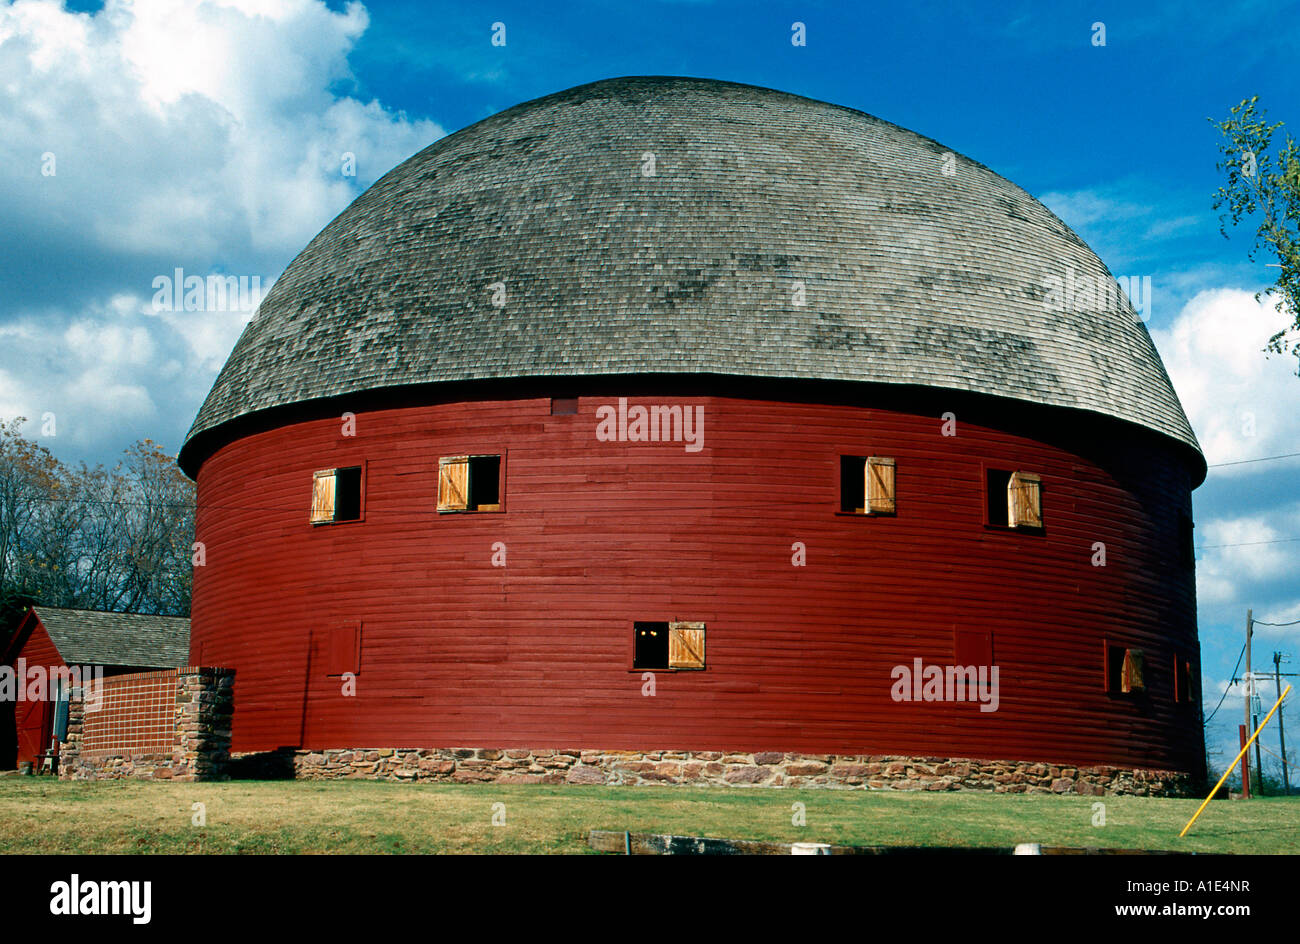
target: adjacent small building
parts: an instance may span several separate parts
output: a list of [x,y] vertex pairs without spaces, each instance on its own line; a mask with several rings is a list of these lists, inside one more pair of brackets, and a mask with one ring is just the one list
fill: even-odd
[[[19,681],[39,667],[46,679],[54,668],[93,667],[107,677],[152,669],[184,667],[188,664],[190,622],[188,618],[154,615],[43,607],[31,607],[23,617],[3,656],[3,664],[13,668]],[[0,769],[11,769],[27,761],[38,767],[42,755],[50,749],[58,706],[58,698],[22,699],[4,700],[0,712]]]

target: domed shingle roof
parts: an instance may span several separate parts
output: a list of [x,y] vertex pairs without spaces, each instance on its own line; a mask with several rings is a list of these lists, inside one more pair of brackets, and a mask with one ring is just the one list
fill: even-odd
[[[403,385],[496,378],[643,373],[691,373],[917,384],[1086,410],[1138,424],[1199,450],[1148,332],[1127,303],[1052,295],[1054,285],[1105,284],[1107,269],[1081,239],[1033,197],[990,170],[922,136],[855,110],[766,89],[698,78],[639,77],[604,80],[524,103],[439,140],[385,175],[316,236],[276,282],[236,345],[186,439],[246,415],[322,397]],[[495,307],[493,283],[504,283],[505,305]]]

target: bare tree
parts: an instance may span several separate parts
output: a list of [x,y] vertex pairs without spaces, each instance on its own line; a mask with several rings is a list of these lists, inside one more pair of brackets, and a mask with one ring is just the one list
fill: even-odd
[[22,417],[0,425],[0,625],[11,626],[16,613],[30,603],[105,610],[185,615],[189,613],[195,506],[194,488],[164,449],[146,439],[125,450],[123,461],[110,471],[101,466],[70,468],[59,462],[47,449],[21,436]]

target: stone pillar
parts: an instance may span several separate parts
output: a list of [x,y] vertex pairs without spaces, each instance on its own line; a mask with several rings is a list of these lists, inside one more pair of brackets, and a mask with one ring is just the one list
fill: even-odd
[[78,769],[84,721],[84,693],[82,688],[75,688],[70,691],[68,710],[68,718],[66,736],[59,746],[59,756],[58,775],[61,780],[73,780]]
[[217,780],[226,778],[230,757],[231,720],[233,713],[233,669],[205,668],[184,668],[179,675],[176,700],[176,728],[171,779],[183,781]]

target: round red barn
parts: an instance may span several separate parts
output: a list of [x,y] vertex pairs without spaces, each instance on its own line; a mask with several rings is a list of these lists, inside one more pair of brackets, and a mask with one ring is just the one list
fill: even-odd
[[[1144,324],[1099,259],[1065,224],[1018,186],[934,141],[849,108],[722,81],[645,77],[601,81],[519,105],[440,140],[385,175],[312,240],[265,296],[200,411],[179,458],[198,486],[197,536],[206,553],[194,576],[190,662],[235,668],[234,751],[417,750],[415,757],[518,755],[520,777],[890,784],[907,780],[1022,790],[1070,780],[1157,792],[1203,774],[1190,496],[1206,465]],[[650,755],[620,774],[605,759],[615,750]],[[551,750],[570,751],[558,768],[536,763]]]

